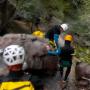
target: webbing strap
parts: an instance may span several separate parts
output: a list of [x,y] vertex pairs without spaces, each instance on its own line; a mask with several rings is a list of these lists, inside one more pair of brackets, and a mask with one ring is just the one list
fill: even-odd
[[11,90],[20,90],[21,88],[30,87],[30,85],[24,85],[22,86]]

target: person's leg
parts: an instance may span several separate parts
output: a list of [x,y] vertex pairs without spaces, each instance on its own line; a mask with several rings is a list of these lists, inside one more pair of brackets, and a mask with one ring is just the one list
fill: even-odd
[[62,79],[63,76],[63,67],[60,66],[60,73]]
[[69,75],[71,70],[71,65],[69,68],[68,66],[65,74],[64,82],[65,81],[66,81]]

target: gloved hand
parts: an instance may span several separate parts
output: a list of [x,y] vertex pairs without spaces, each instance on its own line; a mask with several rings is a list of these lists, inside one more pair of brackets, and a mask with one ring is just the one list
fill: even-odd
[[49,49],[48,54],[49,55],[60,55],[61,51],[60,49],[55,49],[57,50],[50,51]]

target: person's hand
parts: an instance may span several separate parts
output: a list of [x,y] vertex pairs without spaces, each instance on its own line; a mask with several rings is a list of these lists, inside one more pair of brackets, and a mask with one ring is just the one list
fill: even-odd
[[50,45],[46,44],[44,44],[44,45],[47,50],[47,51],[52,50],[52,47]]

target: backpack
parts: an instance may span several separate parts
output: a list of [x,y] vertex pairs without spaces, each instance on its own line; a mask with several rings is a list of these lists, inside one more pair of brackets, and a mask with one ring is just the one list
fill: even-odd
[[28,76],[24,77],[23,77],[19,80],[13,81],[15,80],[9,80],[7,79],[2,82],[0,86],[0,90],[35,90],[34,87],[30,81],[28,80],[27,79]]
[[29,81],[23,81],[13,82],[9,81],[11,82],[2,82],[1,87],[0,85],[0,90],[34,90],[34,88],[31,82]]

